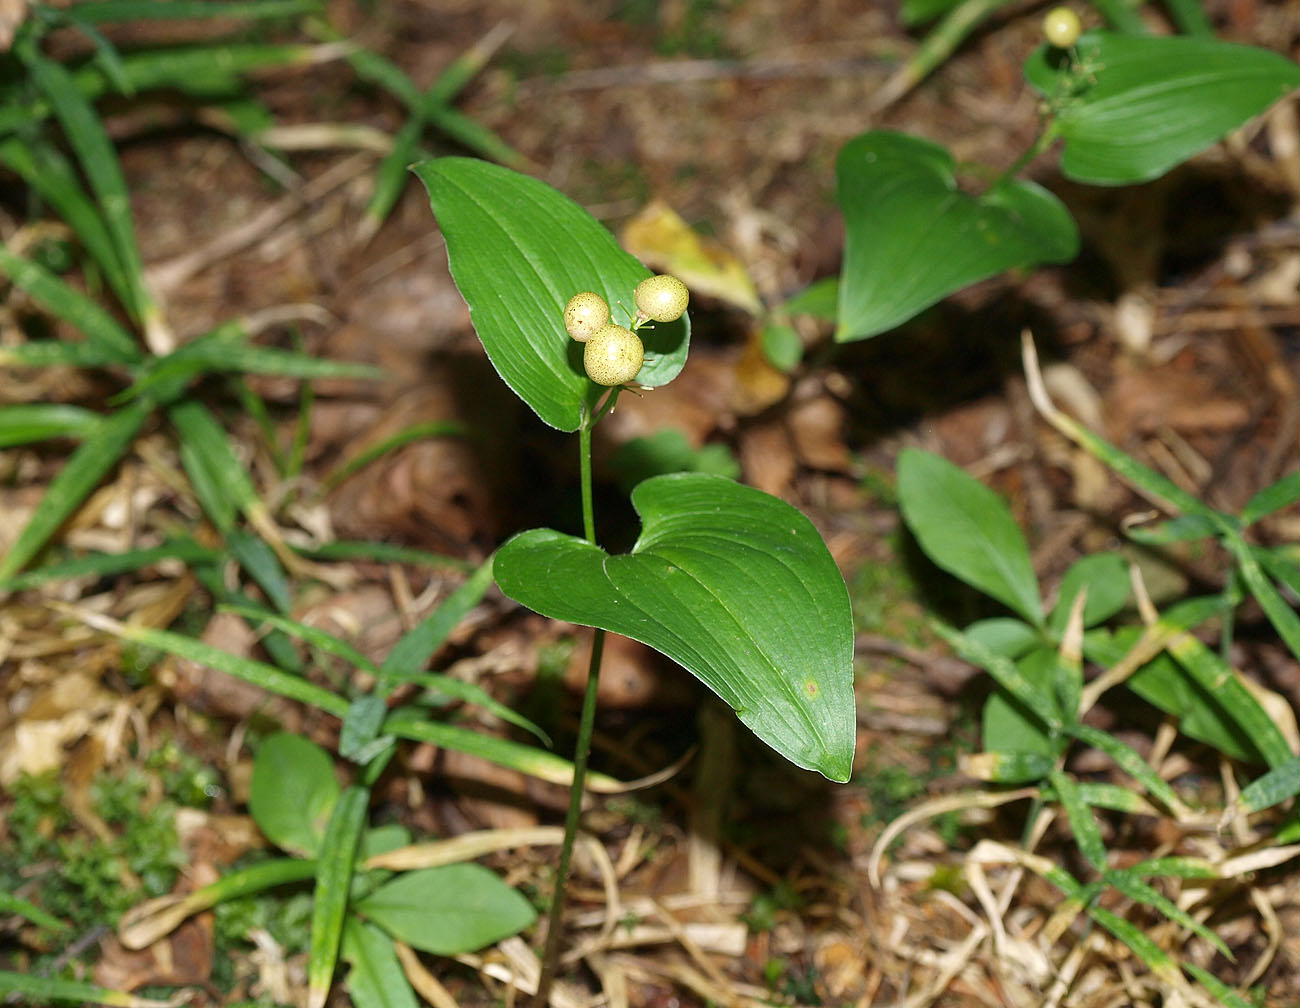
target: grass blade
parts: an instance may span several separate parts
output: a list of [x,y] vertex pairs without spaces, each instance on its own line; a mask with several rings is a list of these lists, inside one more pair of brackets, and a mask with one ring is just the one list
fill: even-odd
[[1100,830],[1090,807],[1083,802],[1073,777],[1063,771],[1054,769],[1049,776],[1049,780],[1066,812],[1069,825],[1082,854],[1099,873],[1107,870],[1107,854]]
[[365,824],[369,793],[368,787],[351,786],[341,794],[329,820],[318,861],[314,894],[308,969],[308,1008],[323,1008],[329,993],[337,960],[360,834]]
[[134,338],[110,315],[94,301],[38,264],[15,254],[0,243],[0,270],[54,316],[70,324],[86,335],[88,342],[85,351],[93,362],[130,364],[139,360],[142,354]]
[[535,723],[494,698],[478,685],[441,674],[421,674],[410,678],[411,682],[466,704],[479,706],[489,713],[532,734],[543,744],[549,747],[551,743],[549,736]]
[[196,639],[178,633],[122,623],[86,609],[59,606],[86,624],[125,640],[141,644],[228,673],[267,691],[315,707],[342,720],[349,707],[348,701],[321,687],[262,662],[228,653]]
[[274,627],[291,636],[297,638],[324,653],[341,659],[357,668],[372,673],[377,673],[377,666],[348,643],[340,638],[321,629],[255,606],[236,604],[226,604],[221,608],[238,613],[253,625],[260,623]]
[[75,233],[82,245],[98,265],[122,304],[130,304],[132,292],[113,240],[98,210],[86,196],[71,166],[63,156],[46,144],[28,142],[11,137],[0,143],[0,160],[23,179],[48,203],[52,206]]
[[127,551],[122,553],[94,553],[74,559],[40,567],[0,583],[0,590],[16,591],[46,582],[91,575],[105,577],[139,570],[165,560],[177,559],[188,564],[216,562],[220,555],[217,551],[202,546],[190,539],[182,539],[161,546]]
[[1202,938],[1230,961],[1235,961],[1235,957],[1219,936],[1179,907],[1148,883],[1139,878],[1132,871],[1114,871],[1107,873],[1106,879],[1111,886],[1130,899],[1151,907],[1169,920]]
[[0,449],[61,437],[83,439],[92,434],[102,418],[93,411],[67,404],[56,403],[11,404],[0,409]]
[[158,307],[144,285],[142,264],[136,240],[128,190],[114,149],[94,108],[78,88],[72,76],[62,65],[35,53],[28,63],[28,69],[38,88],[47,98],[69,141],[99,203],[101,213],[118,255],[130,292],[125,304],[129,314],[150,333],[162,323]]
[[1284,600],[1273,584],[1264,574],[1251,546],[1239,536],[1235,535],[1225,540],[1224,544],[1236,559],[1240,575],[1247,588],[1259,603],[1276,631],[1294,656],[1300,659],[1300,618],[1293,607]]
[[1273,513],[1300,501],[1300,470],[1291,473],[1259,491],[1248,501],[1240,516],[1241,523],[1247,526]]
[[322,480],[322,492],[327,493],[360,470],[389,452],[414,441],[427,438],[461,436],[467,433],[466,425],[457,421],[439,421],[411,425],[388,438],[364,449],[356,455],[342,463]]
[[321,5],[315,0],[245,0],[241,2],[221,2],[217,0],[88,0],[72,8],[77,20],[91,24],[119,23],[131,21],[229,18],[234,19],[265,19],[281,17],[318,10]]
[[55,933],[66,931],[71,925],[50,914],[35,904],[6,892],[0,892],[0,913],[18,915],[30,922]]
[[1243,789],[1237,800],[1238,806],[1248,813],[1254,813],[1274,806],[1300,793],[1300,757],[1294,757],[1274,767]]
[[127,992],[71,980],[39,977],[7,971],[0,971],[0,994],[25,996],[34,1003],[47,1002],[66,1002],[78,1005],[98,1004],[112,1006],[116,1008],[171,1008],[172,1002],[138,997]]
[[490,558],[483,564],[459,587],[440,604],[438,608],[396,642],[380,667],[380,676],[390,680],[407,680],[423,671],[427,662],[471,609],[479,602],[492,582],[492,562]]
[[148,403],[136,403],[104,419],[96,429],[68,459],[61,470],[50,482],[34,514],[0,562],[0,582],[12,577],[34,557],[63,523],[81,504],[102,478],[125,453],[149,412]]
[[1172,811],[1179,814],[1185,812],[1186,808],[1172,789],[1136,751],[1112,735],[1087,724],[1075,724],[1068,729],[1073,736],[1085,743],[1103,751],[1124,771],[1140,783],[1151,794],[1156,797]]
[[349,561],[394,564],[407,564],[415,566],[466,571],[472,570],[471,565],[461,558],[443,555],[395,544],[364,541],[339,540],[309,549],[302,549],[301,554],[311,559],[325,561]]

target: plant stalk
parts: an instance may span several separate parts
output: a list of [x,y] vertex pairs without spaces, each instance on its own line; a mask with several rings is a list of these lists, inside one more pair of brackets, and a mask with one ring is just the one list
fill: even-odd
[[[563,934],[562,919],[566,901],[566,887],[572,854],[581,813],[585,778],[596,709],[597,691],[605,631],[596,628],[593,636],[587,681],[584,693],[573,763],[573,776],[564,834],[550,907],[538,986],[534,1002],[535,1008],[546,1008],[558,964]],[[591,468],[591,430],[596,418],[588,417],[580,428],[580,470],[584,536],[590,542],[595,543],[595,536]]]

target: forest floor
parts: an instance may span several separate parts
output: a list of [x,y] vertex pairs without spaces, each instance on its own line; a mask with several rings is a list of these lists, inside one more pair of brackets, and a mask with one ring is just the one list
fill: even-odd
[[[724,445],[744,481],[800,506],[821,530],[851,589],[857,626],[858,737],[854,779],[842,787],[781,763],[683,673],[636,644],[613,641],[601,681],[594,767],[628,781],[694,755],[666,784],[591,801],[585,822],[617,870],[617,905],[610,905],[595,865],[579,861],[570,908],[571,948],[600,933],[612,913],[640,923],[562,973],[559,1005],[905,1005],[1173,1004],[1121,945],[1078,922],[1046,941],[1060,894],[1039,877],[967,857],[978,839],[1020,845],[1031,805],[966,806],[962,757],[978,751],[987,677],[950,656],[926,624],[932,612],[960,624],[989,611],[922,557],[899,520],[893,470],[900,449],[921,446],[956,462],[1006,497],[1027,535],[1046,597],[1077,557],[1123,545],[1122,522],[1150,506],[1038,418],[1025,391],[1019,334],[1032,330],[1059,401],[1116,444],[1225,511],[1300,463],[1300,228],[1300,131],[1294,95],[1241,134],[1152,184],[1092,190],[1056,176],[1048,156],[1029,173],[1064,199],[1080,222],[1084,250],[1074,264],[983,281],[890,334],[837,348],[813,321],[796,321],[809,354],[791,376],[763,362],[755,317],[717,297],[695,296],[691,361],[679,380],[640,399],[626,396],[598,433],[597,468],[609,542],[631,542],[636,520],[619,494],[620,445],[674,427],[691,447]],[[669,207],[748,275],[768,306],[838,270],[844,231],[833,197],[835,157],[843,142],[872,127],[905,130],[948,145],[958,158],[1004,169],[1034,137],[1039,109],[1019,67],[1039,38],[1040,6],[1015,3],[987,23],[929,79],[880,109],[871,100],[917,43],[890,2],[455,0],[333,0],[333,25],[427,84],[458,56],[487,39],[492,55],[456,103],[522,155],[522,166],[585,206],[617,233],[656,201]],[[378,153],[336,146],[287,154],[288,191],[227,135],[135,105],[106,119],[124,161],[145,260],[182,341],[228,318],[307,304],[268,338],[387,371],[386,380],[317,382],[307,405],[295,380],[252,381],[286,444],[308,410],[302,483],[278,485],[258,424],[212,386],[278,520],[297,535],[397,543],[478,563],[515,531],[543,524],[576,533],[576,445],[521,407],[488,366],[452,280],[426,193],[413,178],[389,220],[367,241],[356,233]],[[103,838],[123,828],[92,811],[88,789],[102,774],[160,776],[160,752],[212,774],[214,800],[184,821],[183,887],[209,881],[261,843],[245,812],[253,739],[279,724],[334,748],[339,723],[173,658],[129,672],[119,642],[72,632],[46,601],[91,603],[113,617],[179,626],[229,651],[260,654],[247,625],[214,606],[181,567],[162,566],[108,583],[77,581],[11,595],[0,614],[0,840],[15,848],[21,773],[54,774],[80,833]],[[437,656],[437,665],[546,720],[561,754],[573,744],[585,633],[523,611],[493,590]],[[467,756],[414,746],[386,772],[374,813],[433,837],[562,821],[563,792]],[[250,945],[215,949],[211,922],[135,953],[95,931],[94,978],[114,986],[192,986],[197,1005],[261,998],[303,1004],[303,954]],[[1212,923],[1237,957],[1231,964],[1196,939],[1147,921],[1157,942],[1276,1005],[1300,1002],[1300,890],[1284,872],[1223,895]],[[374,658],[459,583],[462,573],[357,560],[300,589],[295,616],[341,634]],[[196,517],[161,434],[150,430],[62,535],[74,549],[115,549]],[[282,125],[330,121],[398,130],[402,111],[340,61],[257,76],[256,91]],[[1224,38],[1300,53],[1300,5],[1259,0],[1211,0],[1207,10]],[[8,452],[0,547],[18,528],[61,463],[57,452]],[[490,967],[492,956],[427,963],[459,1005],[495,1004],[525,997]],[[1300,706],[1300,668],[1281,646],[1244,631],[1232,658],[1250,676]],[[319,495],[322,479],[342,462],[413,423],[464,421],[470,437],[415,440]],[[1156,604],[1221,585],[1213,554],[1145,569]],[[1115,818],[1107,840],[1120,858],[1186,849],[1161,820]],[[1207,749],[1178,742],[1169,758],[1211,805],[1232,785]],[[517,886],[545,892],[554,848],[502,851],[486,860]],[[11,397],[101,403],[116,390],[46,372]],[[1037,852],[1067,865],[1078,861],[1058,825],[1036,838]],[[907,810],[949,796],[939,805],[879,846],[884,828]],[[1116,726],[1137,749],[1150,750],[1157,723]],[[436,153],[465,152],[433,133]],[[6,234],[22,222],[7,204]]]

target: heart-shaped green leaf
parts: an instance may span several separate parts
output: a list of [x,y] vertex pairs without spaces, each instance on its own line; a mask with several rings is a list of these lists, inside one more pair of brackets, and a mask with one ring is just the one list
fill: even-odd
[[1076,45],[1077,61],[1045,45],[1033,53],[1025,65],[1025,75],[1032,85],[1057,103],[1056,129],[1066,142],[1060,165],[1064,174],[1079,181],[1104,185],[1130,184],[1153,179],[1207,147],[1300,85],[1300,67],[1275,52],[1206,38],[1141,36],[1089,31]]
[[[619,247],[613,236],[583,208],[543,182],[490,163],[468,158],[448,157],[418,164],[413,169],[424,183],[446,242],[451,273],[470,310],[472,322],[493,366],[507,384],[547,424],[567,432],[578,429],[585,405],[603,390],[587,378],[582,360],[583,345],[569,339],[563,324],[563,309],[574,294],[588,290],[602,295],[611,307],[614,321],[626,325],[635,311],[632,292],[650,271]],[[674,379],[685,364],[689,340],[689,318],[639,329],[648,358],[634,382],[654,388]]]
[[843,579],[818,532],[804,515],[783,501],[720,476],[680,472],[646,479],[631,496],[644,525],[631,554],[611,556],[592,543],[547,529],[533,529],[510,540],[498,551],[493,568],[504,593],[545,616],[600,628],[639,640],[678,662],[727,702],[756,735],[792,762],[843,783],[850,776],[856,731],[853,679],[853,633],[849,600]]
[[1009,268],[1070,260],[1078,250],[1078,234],[1072,217],[1055,196],[1031,182],[1003,179],[978,198],[958,190],[953,159],[945,148],[913,136],[889,131],[875,131],[856,137],[842,148],[837,163],[837,198],[846,221],[846,243],[835,338],[840,342],[862,339],[893,328],[950,293]]

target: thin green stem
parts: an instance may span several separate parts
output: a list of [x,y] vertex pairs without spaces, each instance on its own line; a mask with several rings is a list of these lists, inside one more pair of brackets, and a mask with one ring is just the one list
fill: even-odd
[[[564,835],[548,917],[547,930],[535,1003],[536,1008],[546,1008],[557,967],[563,935],[562,918],[566,900],[566,887],[572,853],[582,809],[583,788],[589,754],[595,714],[599,676],[605,632],[597,628],[594,634],[573,762],[573,775]],[[580,470],[584,536],[590,542],[595,543],[595,534],[591,468],[591,430],[600,414],[587,413],[580,428]]]

